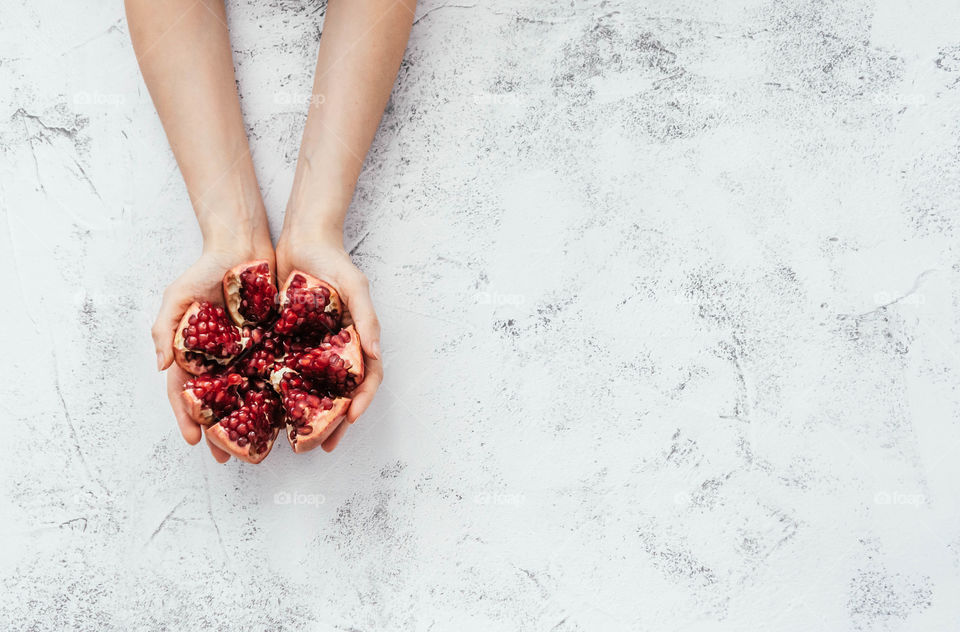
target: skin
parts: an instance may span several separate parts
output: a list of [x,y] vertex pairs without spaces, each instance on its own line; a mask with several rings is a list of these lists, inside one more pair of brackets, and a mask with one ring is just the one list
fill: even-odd
[[[202,439],[202,426],[190,417],[179,396],[188,375],[173,362],[172,342],[176,327],[190,303],[201,298],[222,304],[220,285],[224,272],[238,263],[265,258],[282,281],[295,268],[326,280],[338,289],[345,306],[345,322],[355,324],[360,335],[366,363],[366,378],[354,393],[346,421],[321,445],[326,452],[334,449],[348,428],[369,406],[381,382],[380,326],[373,305],[366,277],[352,262],[342,243],[343,224],[364,159],[372,141],[397,74],[413,20],[415,0],[329,0],[323,28],[311,102],[283,227],[275,252],[245,133],[236,86],[223,0],[125,0],[127,17],[138,62],[183,176],[204,239],[200,258],[166,289],[152,331],[160,371],[167,370],[167,391],[180,431],[187,442],[194,445]],[[230,455],[207,442],[216,461],[226,462]]]

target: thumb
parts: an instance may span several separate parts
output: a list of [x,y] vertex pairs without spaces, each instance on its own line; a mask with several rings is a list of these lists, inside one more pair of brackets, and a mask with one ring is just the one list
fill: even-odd
[[151,332],[157,355],[157,364],[159,372],[167,369],[173,362],[173,340],[175,332],[184,311],[182,301],[172,297],[169,288],[164,294],[163,300],[157,317],[152,327]]
[[369,285],[364,277],[362,280],[351,286],[349,294],[346,298],[347,306],[359,334],[362,347],[365,354],[374,358],[380,359],[380,324],[375,312],[369,290]]

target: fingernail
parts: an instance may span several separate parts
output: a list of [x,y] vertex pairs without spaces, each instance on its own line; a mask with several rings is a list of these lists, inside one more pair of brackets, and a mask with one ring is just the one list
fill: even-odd
[[379,341],[374,341],[371,346],[371,353],[374,358],[380,359],[381,350]]
[[164,356],[162,352],[158,352],[157,355],[157,365],[158,371],[162,371],[163,370],[164,360]]

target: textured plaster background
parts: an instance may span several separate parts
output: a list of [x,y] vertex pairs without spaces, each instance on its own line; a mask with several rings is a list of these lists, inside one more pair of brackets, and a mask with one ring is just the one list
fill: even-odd
[[[163,288],[198,254],[199,236],[182,182],[135,63],[120,1],[3,0],[0,15],[0,259],[3,269],[0,410],[4,432],[0,615],[3,629],[586,630],[960,630],[960,393],[960,263],[960,14],[955,1],[823,0],[422,2],[397,86],[361,179],[347,230],[347,246],[373,283],[385,337],[386,381],[372,409],[331,456],[319,451],[298,458],[282,443],[261,467],[216,464],[205,450],[183,444],[168,408],[148,332]],[[310,0],[230,1],[236,66],[255,160],[275,232],[288,194],[325,6]]]

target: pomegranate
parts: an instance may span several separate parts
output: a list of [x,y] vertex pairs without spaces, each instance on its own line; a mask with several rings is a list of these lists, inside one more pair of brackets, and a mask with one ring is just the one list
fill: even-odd
[[338,329],[341,316],[341,308],[339,296],[334,288],[313,276],[297,271],[293,271],[280,290],[281,302],[281,312],[274,329],[277,333],[285,335],[297,335],[309,337],[323,336]]
[[253,385],[244,393],[241,405],[208,429],[207,434],[210,441],[235,457],[253,463],[258,463],[264,459],[270,451],[283,423],[284,415],[279,396],[266,384]]
[[194,377],[185,383],[182,395],[191,418],[206,426],[209,440],[235,457],[255,464],[267,457],[279,433],[283,428],[294,452],[306,452],[321,444],[343,422],[352,399],[348,396],[364,378],[364,362],[359,335],[353,325],[341,327],[342,303],[334,287],[300,270],[292,272],[278,294],[267,261],[254,261],[230,269],[223,279],[225,307],[207,302],[194,302],[186,312],[175,333],[174,352],[177,363]]
[[356,329],[352,325],[341,329],[339,333],[326,335],[319,346],[307,347],[300,352],[290,352],[284,361],[287,367],[298,370],[302,375],[319,383],[328,385],[338,391],[349,391],[356,387],[363,375],[364,369],[362,353]]
[[228,310],[233,321],[242,326],[262,323],[268,320],[274,313],[277,301],[277,290],[273,282],[272,275],[267,261],[257,261],[239,265],[226,272],[223,280],[223,292]]
[[227,414],[239,407],[240,401],[237,391],[240,384],[246,381],[240,374],[232,372],[228,372],[220,375],[200,375],[188,381],[185,385],[182,394],[191,417],[203,424],[213,423],[216,417]]
[[185,313],[174,337],[174,353],[176,362],[187,371],[194,374],[201,374],[229,364],[247,345],[241,330],[228,319],[223,307],[205,301],[192,303]]
[[293,369],[284,367],[274,371],[271,381],[282,397],[283,407],[287,414],[288,438],[294,452],[303,452],[311,450],[328,438],[345,417],[351,399],[334,395],[317,383],[304,378]]

